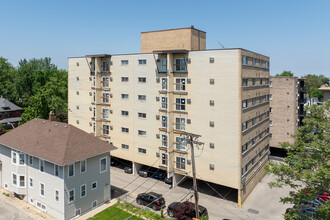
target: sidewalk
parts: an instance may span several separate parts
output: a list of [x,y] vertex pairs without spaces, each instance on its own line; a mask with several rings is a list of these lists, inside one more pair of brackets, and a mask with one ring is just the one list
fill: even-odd
[[80,216],[74,219],[77,220],[85,220],[92,217],[97,214],[110,207],[111,206],[115,205],[117,203],[117,199],[112,199],[111,201],[101,205],[101,206],[98,207]]

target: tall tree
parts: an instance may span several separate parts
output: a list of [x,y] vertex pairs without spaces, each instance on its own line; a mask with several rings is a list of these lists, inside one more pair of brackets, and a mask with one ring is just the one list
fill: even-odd
[[[308,74],[309,75],[305,76],[306,80],[305,81],[307,92],[309,96],[309,97],[313,97],[311,92],[316,89],[317,89],[323,85],[323,83],[321,79],[318,77],[320,76]],[[323,98],[323,93],[322,96]]]
[[275,76],[294,76],[294,74],[290,71],[284,71],[280,74],[276,74]]
[[[275,175],[276,181],[270,184],[271,187],[281,187],[284,185],[289,185],[292,189],[287,197],[281,198],[281,202],[286,203],[290,203],[300,207],[302,203],[310,200],[314,200],[317,192],[329,192],[330,186],[330,129],[329,112],[330,114],[330,100],[328,100],[323,107],[319,107],[315,105],[307,109],[307,114],[304,120],[304,126],[300,127],[295,135],[293,136],[296,140],[294,144],[282,143],[281,147],[287,150],[287,156],[285,159],[285,163],[277,164],[273,163],[272,167],[269,171]],[[326,202],[321,206],[316,209],[316,219],[327,219],[330,215],[330,203]],[[286,214],[284,219],[301,219],[301,216],[299,215],[297,210],[293,210]]]
[[13,96],[14,92],[13,86],[16,73],[16,69],[7,61],[8,60],[0,56],[0,96],[2,96],[5,98],[9,99],[10,101],[12,100],[11,97]]

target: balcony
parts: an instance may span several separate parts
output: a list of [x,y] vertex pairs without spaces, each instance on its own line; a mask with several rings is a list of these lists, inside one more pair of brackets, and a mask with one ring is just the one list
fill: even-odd
[[305,98],[299,98],[298,101],[299,104],[305,104],[307,99]]
[[304,117],[306,115],[306,111],[298,111],[298,116],[300,117]]
[[306,93],[307,91],[306,86],[298,86],[298,92],[301,92]]

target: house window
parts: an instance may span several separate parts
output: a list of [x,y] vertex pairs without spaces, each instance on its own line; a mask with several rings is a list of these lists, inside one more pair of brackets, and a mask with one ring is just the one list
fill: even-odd
[[176,80],[175,87],[177,91],[185,91],[185,89],[186,79],[184,78],[177,78]]
[[39,162],[40,160],[39,165],[39,169],[41,172],[45,172],[45,161],[40,159]]
[[12,174],[12,184],[15,186],[17,186],[17,175],[16,174]]
[[120,145],[122,146],[122,149],[128,150],[129,149],[129,145],[124,144]]
[[30,155],[28,156],[29,160],[29,165],[33,166],[33,156]]
[[95,208],[97,205],[97,200],[96,200],[92,202],[92,208]]
[[184,138],[180,137],[176,137],[176,144],[175,142],[176,146],[177,151],[178,150],[185,151],[186,149],[186,140]]
[[184,58],[176,58],[175,61],[175,66],[176,66],[175,70],[181,72],[187,71],[186,70],[186,63]]
[[248,107],[248,100],[243,100],[242,103],[242,109],[244,109]]
[[40,196],[44,197],[45,193],[45,188],[43,183],[40,183]]
[[142,64],[146,64],[146,59],[140,59],[142,60],[138,60],[139,64],[144,65]]
[[184,111],[185,109],[185,102],[186,102],[185,98],[176,98],[176,104],[175,102],[176,106],[176,110],[180,111]]
[[138,82],[142,83],[146,83],[146,77],[138,77]]
[[12,152],[12,162],[13,164],[17,164],[17,153],[13,151]]
[[102,134],[105,135],[109,135],[109,125],[103,125]]
[[245,153],[243,152],[247,151],[248,147],[248,143],[245,143],[242,147],[242,153]]
[[161,125],[162,128],[167,128],[167,116],[162,116]]
[[146,99],[146,95],[138,95],[138,100],[140,100],[145,101]]
[[24,165],[25,163],[25,155],[21,153],[19,155],[19,165]]
[[59,166],[55,164],[54,165],[54,174],[55,176],[59,176]]
[[167,90],[167,78],[162,78],[162,90]]
[[167,147],[167,135],[162,135],[162,147]]
[[127,133],[129,132],[129,129],[127,128],[122,127],[122,132]]
[[80,188],[80,198],[82,198],[86,196],[86,192],[87,190],[86,189],[87,185],[85,184],[83,185],[81,185]]
[[161,70],[162,72],[166,72],[167,70],[167,59],[161,59]]
[[248,86],[248,79],[244,78],[242,80],[242,86],[244,87]]
[[121,81],[124,82],[128,82],[129,80],[129,78],[127,77],[121,77]]
[[246,56],[242,56],[242,63],[243,65],[247,65],[248,64],[247,61],[247,57]]
[[248,127],[248,126],[247,122],[243,122],[242,125],[242,131],[245,131]]
[[129,112],[127,111],[121,111],[121,115],[124,116],[128,116],[129,114]]
[[138,117],[141,118],[146,118],[146,113],[138,113]]
[[161,97],[161,108],[163,109],[167,109],[167,97]]
[[105,88],[109,88],[109,77],[103,77],[102,80],[102,87]]
[[100,173],[106,172],[107,170],[107,158],[105,157],[106,158],[101,158],[100,161]]
[[162,165],[167,167],[168,165],[168,155],[164,153],[162,153],[162,157],[161,162]]
[[91,186],[92,190],[98,189],[97,188],[97,181],[96,181],[92,183]]
[[185,131],[185,118],[181,118],[177,117],[175,120],[175,128],[176,130]]
[[146,131],[140,130],[138,130],[138,135],[142,136],[146,136]]
[[180,157],[176,157],[176,169],[185,170],[185,158]]
[[32,189],[33,187],[33,178],[29,178],[29,185]]
[[121,64],[124,65],[128,65],[128,60],[121,60]]
[[75,189],[71,189],[70,191],[69,189],[69,199],[68,203],[71,203],[75,201]]
[[102,109],[102,118],[105,119],[109,119],[109,109]]
[[128,99],[129,95],[127,94],[121,94],[121,98],[124,99]]
[[253,63],[253,67],[255,67],[256,63],[256,59],[254,58],[252,59]]
[[86,165],[87,161],[85,160],[81,161],[80,162],[80,173],[82,173],[86,172]]
[[146,154],[146,149],[142,148],[138,148],[138,152],[144,154]]
[[72,164],[68,166],[68,177],[73,177],[74,175],[74,168],[75,170],[74,164]]
[[103,93],[102,96],[102,102],[105,103],[109,103],[109,93]]
[[59,192],[56,188],[54,191],[54,193],[55,201],[58,202],[59,202]]

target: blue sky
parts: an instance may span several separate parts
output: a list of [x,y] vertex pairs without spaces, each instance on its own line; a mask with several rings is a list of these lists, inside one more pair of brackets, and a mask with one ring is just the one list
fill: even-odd
[[147,1],[140,0],[110,1],[99,0],[95,1],[57,0],[50,1],[44,0],[19,1],[13,0],[0,0],[0,55],[8,59],[14,66],[18,66],[18,61],[23,58],[34,58],[51,57],[53,62],[60,68],[67,69],[67,57],[98,53],[107,53],[111,54],[140,52],[140,32],[146,31],[193,26],[207,32],[206,48],[210,49],[219,48],[218,40],[227,48],[235,48],[242,47],[271,57],[271,75],[287,70],[293,71],[296,75],[311,74],[323,74],[330,77],[330,0],[311,1],[307,0],[237,0],[191,1],[178,0],[157,1],[153,0]]

